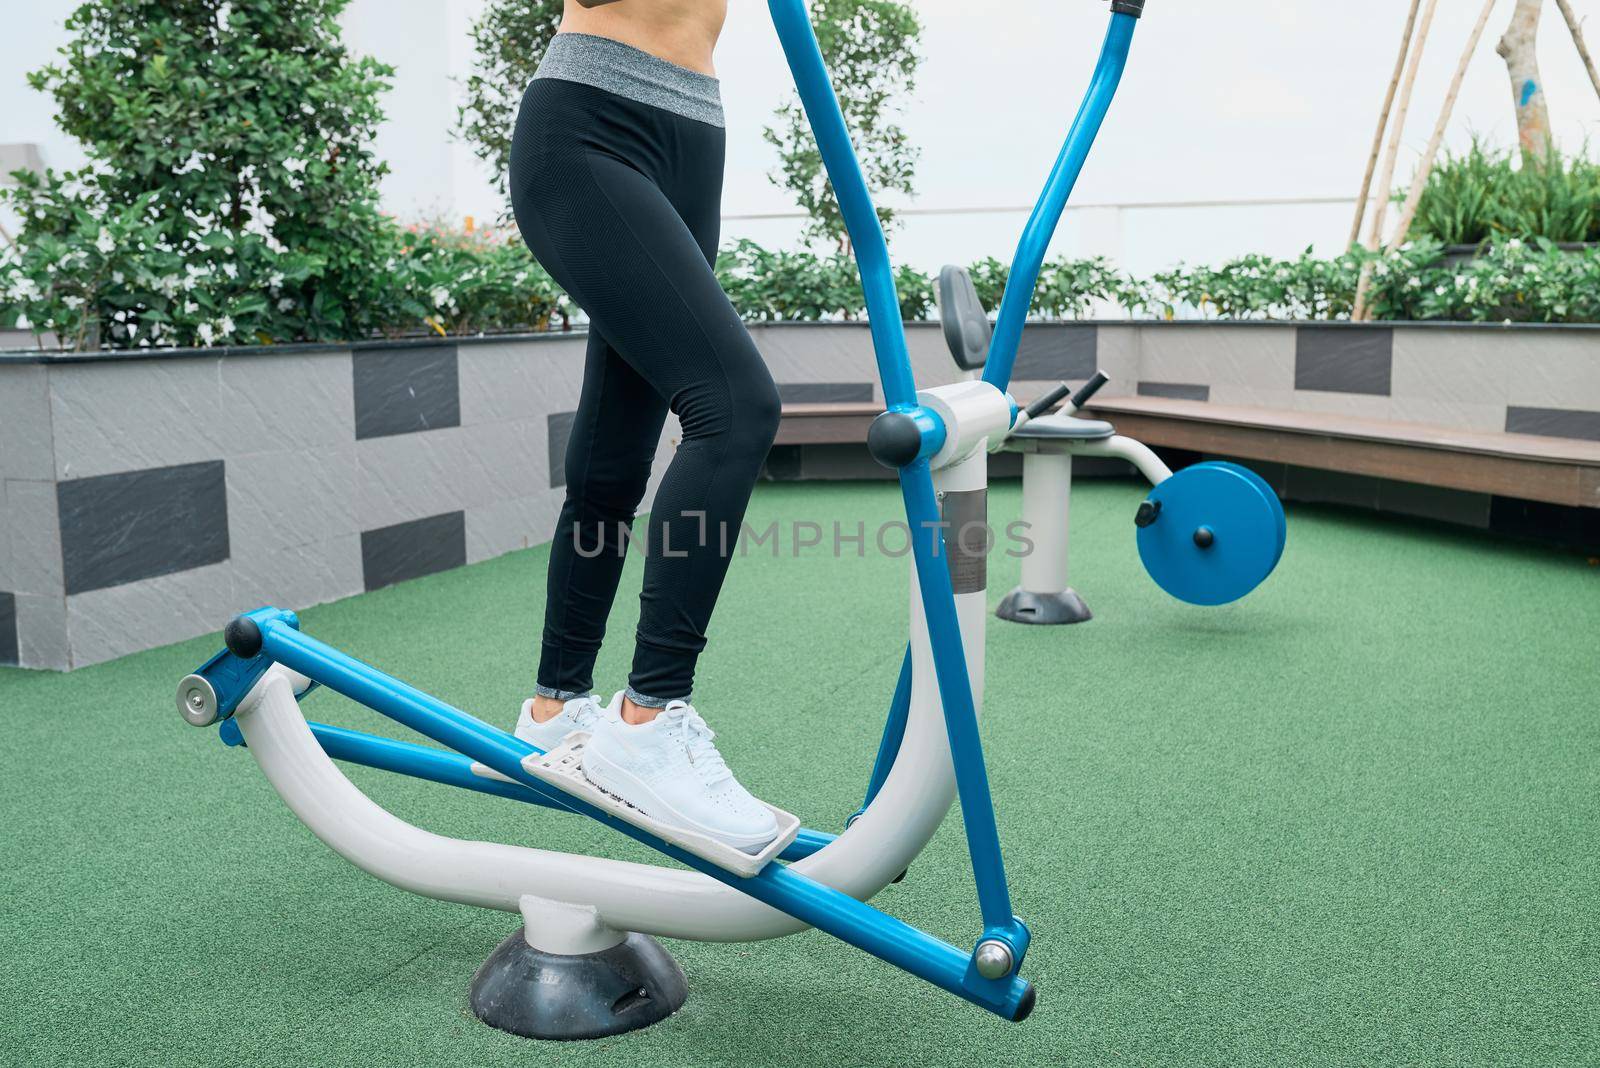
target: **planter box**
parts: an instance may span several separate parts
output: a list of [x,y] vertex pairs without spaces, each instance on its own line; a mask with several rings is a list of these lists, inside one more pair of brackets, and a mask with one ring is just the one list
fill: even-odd
[[[580,386],[585,338],[579,333],[523,337],[130,354],[0,354],[0,662],[64,670],[216,630],[233,614],[264,604],[300,608],[547,541],[565,491],[562,458]],[[1029,326],[1017,364],[1016,395],[1028,400],[1061,378],[1079,382],[1101,366],[1114,378],[1103,395],[1139,394],[1365,416],[1468,429],[1544,434],[1600,440],[1600,329],[1584,327],[1242,323],[1043,323]],[[786,403],[882,401],[868,329],[855,323],[757,325],[753,330]],[[935,324],[912,324],[907,335],[920,383],[958,379]],[[1492,503],[1451,499],[1439,506],[1467,523]]]
[[0,660],[33,667],[68,669],[215,630],[233,614],[254,605],[307,606],[546,541],[563,498],[561,458],[581,380],[585,338],[580,334],[506,340],[269,348],[182,353],[0,358]]
[[[1455,267],[1475,260],[1485,246],[1476,244],[1456,244],[1444,246],[1440,261],[1446,266]],[[1556,242],[1556,248],[1563,252],[1572,253],[1585,253],[1600,247],[1600,243],[1588,242]]]

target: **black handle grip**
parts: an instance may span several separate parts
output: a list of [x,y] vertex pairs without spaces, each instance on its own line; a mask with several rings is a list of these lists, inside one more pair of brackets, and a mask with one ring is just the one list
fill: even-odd
[[1025,411],[1031,421],[1050,411],[1064,398],[1070,393],[1071,388],[1067,383],[1063,382],[1027,407]]
[[1109,381],[1109,377],[1102,371],[1097,370],[1094,375],[1072,398],[1071,403],[1074,408],[1080,409],[1085,407],[1094,394]]

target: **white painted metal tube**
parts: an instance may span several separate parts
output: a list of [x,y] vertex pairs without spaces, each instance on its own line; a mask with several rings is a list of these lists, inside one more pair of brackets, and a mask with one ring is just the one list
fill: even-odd
[[1024,591],[1055,595],[1068,588],[1069,552],[1069,518],[1072,472],[1072,455],[1064,451],[1041,450],[1026,452],[1023,457],[1023,487],[1022,520],[1031,549],[1022,560],[1020,585]]
[[1075,442],[1071,450],[1074,455],[1118,458],[1132,462],[1153,485],[1157,485],[1171,477],[1172,471],[1152,450],[1139,441],[1123,436],[1117,435],[1105,439]]
[[[236,714],[248,750],[293,812],[325,843],[362,869],[402,889],[429,897],[516,912],[525,894],[596,909],[598,923],[620,930],[703,941],[745,941],[779,937],[803,929],[804,924],[697,872],[439,836],[406,823],[377,805],[345,777],[311,734],[296,701],[289,673],[275,666]],[[795,870],[865,901],[903,872],[936,831],[955,798],[953,769],[926,629],[917,603],[913,616],[913,683],[910,712],[899,758],[873,804],[838,840],[793,866]],[[983,594],[957,597],[965,649],[977,696],[981,694],[986,608]]]

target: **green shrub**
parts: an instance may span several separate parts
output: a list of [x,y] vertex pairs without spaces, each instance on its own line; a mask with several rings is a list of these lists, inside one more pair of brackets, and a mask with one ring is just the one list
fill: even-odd
[[[842,254],[820,255],[810,251],[774,252],[747,240],[739,240],[722,251],[718,263],[718,278],[740,315],[751,321],[807,321],[863,318],[866,312],[857,268],[853,258]],[[1087,260],[1054,260],[1043,265],[1030,312],[1038,318],[1082,318],[1100,301],[1117,304],[1139,296],[1137,284],[1116,271],[1102,258]],[[935,278],[904,264],[895,273],[903,320],[912,321],[938,317]],[[1008,266],[991,257],[968,268],[981,299],[992,315],[997,310],[1008,274]]]
[[74,345],[149,346],[361,337],[380,325],[389,300],[387,276],[400,247],[398,233],[378,212],[377,182],[385,170],[368,148],[381,114],[377,101],[392,71],[374,61],[353,59],[340,43],[337,19],[347,0],[235,0],[231,4],[92,0],[72,12],[61,61],[28,76],[31,87],[54,96],[60,127],[82,144],[90,162],[76,173],[25,177],[3,196],[23,222],[0,270],[0,306]]
[[896,270],[896,283],[902,319],[906,321],[915,321],[937,316],[936,279],[908,265],[903,265]]
[[1043,264],[1033,295],[1030,311],[1035,317],[1077,319],[1086,317],[1098,302],[1124,305],[1135,296],[1136,283],[1119,272],[1103,256],[1089,259],[1073,260],[1062,258]]
[[[1160,318],[1327,320],[1349,318],[1363,262],[1372,261],[1369,300],[1376,318],[1386,320],[1600,322],[1600,250],[1566,253],[1549,242],[1506,239],[1465,264],[1448,264],[1437,241],[1418,241],[1392,253],[1353,251],[1332,259],[1244,256],[1219,266],[1177,267],[1142,280],[1118,273],[1104,259],[1050,261],[1044,265],[1030,315],[1034,318],[1080,318],[1103,311],[1102,305]],[[38,203],[59,217],[61,237],[46,234],[0,265],[0,291],[15,294],[24,310],[53,307],[51,323],[68,347],[93,347],[101,313],[113,324],[112,344],[167,345],[186,343],[180,331],[164,329],[151,312],[211,298],[207,269],[159,245],[165,238],[150,216],[151,196],[96,216],[76,200],[66,209],[36,191]],[[454,335],[546,329],[575,311],[547,273],[533,261],[514,232],[461,232],[430,225],[392,230],[393,247],[359,317],[390,335],[424,331]],[[741,316],[753,322],[858,320],[866,316],[856,265],[849,256],[768,250],[748,240],[724,248],[717,265],[718,278]],[[896,278],[905,320],[937,317],[934,279],[903,265]],[[969,268],[988,310],[996,313],[1008,269],[990,258]],[[206,317],[232,314],[207,302],[196,320],[194,342],[213,345],[239,336],[239,329],[221,330]],[[287,257],[258,262],[250,258],[260,246],[240,245],[229,255],[242,271],[284,270]],[[285,275],[282,286],[291,289],[301,278]],[[263,322],[272,309],[255,310]],[[225,240],[213,233],[200,241]]]
[[[867,184],[880,194],[888,190],[908,197],[914,194],[915,167],[920,153],[900,124],[906,100],[915,90],[922,25],[914,6],[902,0],[815,0],[808,6],[816,37]],[[769,179],[789,191],[808,216],[805,238],[846,250],[849,237],[808,118],[795,92],[775,111],[775,124],[764,128],[763,139],[776,150],[779,162]],[[879,204],[877,210],[887,238],[892,236],[895,221],[892,210]]]
[[508,197],[507,183],[511,140],[521,99],[561,22],[564,0],[491,0],[471,24],[469,33],[474,55],[465,84],[465,102],[458,110],[456,133],[488,167],[500,192]]
[[1231,319],[1328,319],[1348,317],[1352,308],[1360,270],[1360,254],[1352,253],[1330,260],[1318,259],[1308,250],[1295,260],[1279,260],[1258,254],[1240,257],[1217,266],[1182,266],[1155,274],[1134,299],[1123,303],[1131,308],[1135,302],[1168,318],[1187,306],[1206,316]]
[[1507,184],[1502,209],[1495,221],[1496,235],[1532,240],[1543,239],[1554,242],[1600,242],[1600,165],[1581,156],[1565,161],[1556,159],[1544,165],[1522,165]]
[[1010,265],[992,256],[978,261],[969,266],[968,271],[980,302],[993,315],[997,312],[1002,301],[1005,288],[1009,279]]
[[1563,322],[1600,322],[1600,249],[1566,253],[1547,240],[1527,242],[1514,238],[1497,243],[1487,252],[1454,269],[1426,272],[1415,287],[1416,298],[1399,309],[1409,318],[1480,321]]
[[1600,164],[1588,158],[1586,151],[1567,158],[1556,154],[1544,161],[1527,161],[1518,153],[1492,149],[1475,140],[1464,154],[1445,156],[1431,172],[1418,207],[1414,231],[1445,244],[1472,245],[1508,238],[1531,240],[1542,238],[1556,242],[1600,242]]
[[460,232],[435,224],[410,228],[392,279],[397,306],[390,312],[388,333],[400,332],[423,324],[439,334],[464,335],[500,331],[548,329],[552,316],[566,314],[565,296],[546,271],[532,258],[516,232],[503,233],[492,231]]
[[1444,154],[1430,173],[1413,225],[1414,232],[1451,245],[1479,244],[1494,232],[1496,203],[1505,180],[1511,169],[1509,157],[1491,152],[1475,139],[1469,149],[1462,155]]
[[1147,303],[1171,316],[1189,308],[1208,318],[1241,319],[1331,320],[1349,318],[1363,262],[1372,261],[1369,298],[1376,319],[1401,321],[1416,320],[1552,322],[1600,322],[1600,250],[1566,253],[1547,240],[1528,242],[1510,238],[1485,248],[1475,259],[1457,265],[1445,261],[1438,241],[1418,241],[1393,252],[1367,253],[1359,249],[1328,261],[1306,254],[1295,260],[1280,261],[1258,256],[1243,257],[1217,267],[1182,267],[1153,276],[1144,292]]
[[839,253],[823,256],[807,251],[772,251],[747,240],[740,240],[721,251],[717,265],[718,278],[740,315],[752,321],[813,321],[832,318],[853,319],[864,315],[864,304],[856,265],[851,258]]

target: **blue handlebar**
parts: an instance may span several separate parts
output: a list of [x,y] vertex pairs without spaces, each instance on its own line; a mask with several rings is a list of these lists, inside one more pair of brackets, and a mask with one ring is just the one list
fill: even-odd
[[1047,248],[1120,83],[1139,18],[1134,14],[1114,13],[1091,84],[1041,196],[1023,232],[1005,290],[985,365],[984,379],[1004,392],[1008,389],[1024,325]]
[[769,0],[770,12],[840,207],[858,264],[886,405],[890,409],[915,406],[916,390],[893,273],[885,237],[851,141],[803,0]]

